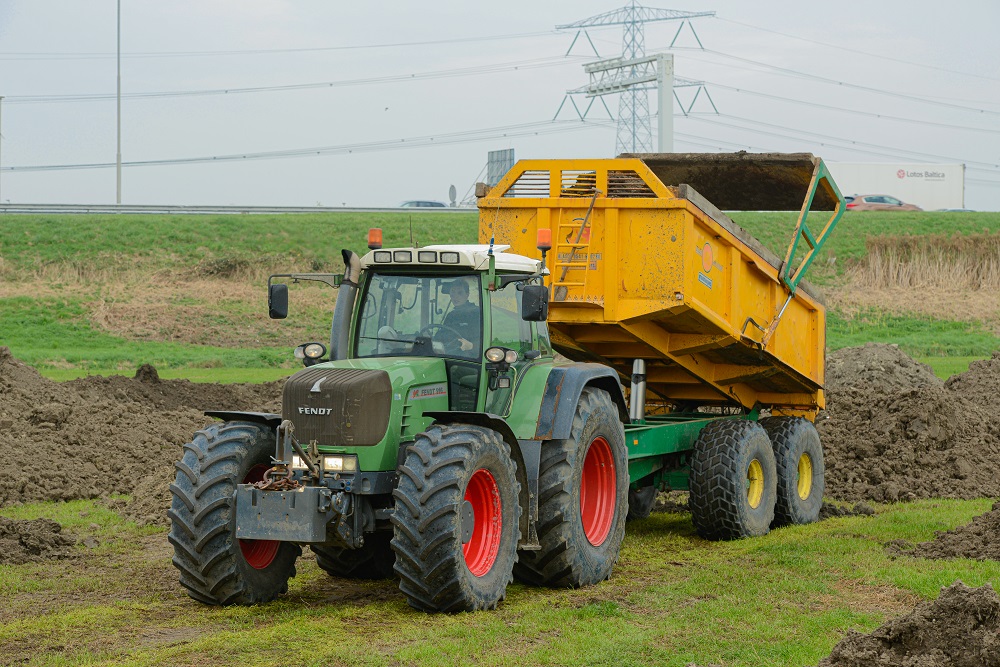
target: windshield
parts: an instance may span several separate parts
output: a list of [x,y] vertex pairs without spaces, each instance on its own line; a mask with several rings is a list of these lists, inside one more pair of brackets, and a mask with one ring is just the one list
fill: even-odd
[[359,357],[411,355],[480,359],[482,354],[482,311],[480,301],[480,282],[478,274],[460,275],[409,275],[373,274],[368,281],[359,315],[356,350]]

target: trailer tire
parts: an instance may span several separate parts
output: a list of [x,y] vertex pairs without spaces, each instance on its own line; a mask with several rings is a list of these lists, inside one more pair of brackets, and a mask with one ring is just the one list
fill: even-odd
[[366,534],[364,546],[356,549],[318,545],[312,545],[311,549],[315,553],[318,566],[328,574],[335,577],[374,580],[394,577],[393,566],[396,559],[390,545],[392,533],[387,530]]
[[393,493],[395,504],[392,520],[394,531],[391,545],[396,557],[394,569],[400,580],[400,588],[413,608],[429,612],[454,612],[493,609],[505,596],[517,555],[520,511],[516,470],[508,445],[495,430],[467,424],[435,425],[422,432],[406,450],[406,457],[399,469],[399,482]]
[[570,438],[543,443],[539,476],[538,536],[541,550],[522,551],[514,572],[517,578],[529,584],[573,588],[595,584],[608,578],[618,558],[624,534],[628,503],[629,482],[624,432],[617,408],[606,391],[588,387],[583,390],[576,409]]
[[690,504],[693,522],[698,534],[707,539],[727,540],[768,534],[774,515],[777,481],[776,465],[770,441],[764,428],[756,422],[739,419],[726,419],[712,422],[703,428],[695,442],[690,477]]
[[168,539],[174,547],[173,563],[180,571],[180,582],[192,598],[210,605],[251,604],[267,602],[286,592],[288,579],[295,576],[295,560],[301,553],[299,546],[293,543],[264,540],[240,540],[235,537],[235,492],[238,484],[258,481],[270,466],[275,440],[274,431],[262,425],[246,422],[227,422],[209,426],[197,432],[192,441],[184,446],[182,459],[175,464],[177,471],[175,482],[171,484],[172,502],[168,513],[171,523]]
[[628,512],[625,521],[641,520],[649,517],[655,504],[658,493],[658,489],[652,485],[633,490],[630,488],[628,496]]
[[777,492],[773,527],[796,524],[809,524],[818,520],[823,498],[825,469],[822,446],[818,432],[812,422],[800,417],[770,417],[760,421],[771,440],[775,457],[777,473]]

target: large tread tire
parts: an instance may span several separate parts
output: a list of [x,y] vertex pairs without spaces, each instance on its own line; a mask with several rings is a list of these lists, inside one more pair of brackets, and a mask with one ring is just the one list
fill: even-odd
[[712,422],[703,428],[694,446],[690,478],[690,504],[694,525],[699,535],[707,539],[728,540],[768,534],[774,515],[777,481],[776,465],[770,441],[764,428],[756,422],[738,419],[725,419]]
[[772,443],[777,469],[777,494],[773,527],[814,523],[819,519],[825,484],[825,467],[822,447],[819,435],[813,423],[801,417],[769,417],[760,421]]
[[[391,545],[396,557],[394,569],[400,580],[400,588],[413,608],[429,612],[455,612],[493,609],[505,596],[516,558],[519,535],[519,485],[509,447],[498,433],[488,428],[466,424],[444,425],[434,424],[407,447],[405,461],[399,468],[399,483],[393,493],[396,501],[392,521],[395,530]],[[475,508],[475,513],[466,515],[466,528],[472,528],[471,538],[463,542],[463,512]]]
[[626,517],[626,521],[640,520],[648,518],[652,512],[658,495],[658,489],[654,486],[648,486],[633,490],[630,488],[628,496],[628,512]]
[[[195,434],[192,442],[185,444],[182,459],[175,464],[177,471],[175,482],[170,486],[173,497],[168,515],[172,525],[167,539],[174,547],[173,564],[180,570],[180,582],[192,598],[210,605],[247,605],[267,602],[286,592],[288,579],[295,576],[295,560],[302,552],[298,545],[286,542],[242,541],[235,538],[234,494],[238,484],[268,467],[274,451],[274,433],[262,425],[245,422],[227,422],[208,426]],[[256,560],[256,568],[249,562],[246,553]]]
[[318,566],[330,575],[336,577],[356,579],[386,579],[394,576],[393,568],[395,557],[390,545],[392,533],[388,531],[380,531],[365,535],[365,545],[357,549],[317,545],[312,545],[311,549],[315,553]]
[[[589,387],[583,390],[575,414],[570,438],[546,442],[542,448],[539,482],[539,509],[538,534],[541,550],[522,551],[514,572],[519,580],[534,585],[575,588],[594,584],[609,578],[620,552],[628,509],[629,476],[624,431],[617,408],[607,392]],[[600,449],[606,448],[615,469],[608,473],[613,485],[606,500],[614,504],[603,515],[608,524],[606,534],[602,529],[596,539],[596,545],[588,538],[581,498],[581,487],[587,462],[591,448],[601,442]]]

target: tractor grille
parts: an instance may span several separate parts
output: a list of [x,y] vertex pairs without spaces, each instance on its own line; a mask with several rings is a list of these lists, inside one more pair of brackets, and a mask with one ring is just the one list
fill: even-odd
[[336,446],[361,446],[374,445],[381,441],[387,430],[390,412],[391,386],[388,374],[381,370],[310,368],[295,374],[286,382],[283,392],[283,416],[294,424],[294,435],[301,443],[316,441],[319,445]]

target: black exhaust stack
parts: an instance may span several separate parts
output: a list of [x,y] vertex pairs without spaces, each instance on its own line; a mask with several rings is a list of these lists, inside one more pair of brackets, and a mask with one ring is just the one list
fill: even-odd
[[358,282],[360,275],[360,259],[355,253],[343,248],[342,255],[345,265],[344,277],[339,290],[331,327],[330,360],[337,360],[347,359],[348,354],[351,317],[358,290]]

